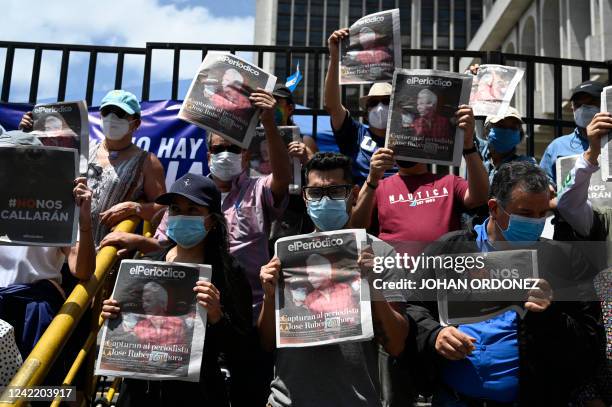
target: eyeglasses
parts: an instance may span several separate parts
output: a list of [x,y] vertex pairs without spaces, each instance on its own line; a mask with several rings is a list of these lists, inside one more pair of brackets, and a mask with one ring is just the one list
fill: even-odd
[[351,190],[352,186],[347,184],[342,185],[336,185],[325,187],[303,187],[303,195],[307,201],[317,202],[321,200],[325,196],[326,196],[333,200],[343,200],[347,198]]
[[209,150],[211,154],[218,154],[225,151],[237,154],[239,154],[242,152],[242,148],[236,145],[213,145],[215,146],[211,146]]

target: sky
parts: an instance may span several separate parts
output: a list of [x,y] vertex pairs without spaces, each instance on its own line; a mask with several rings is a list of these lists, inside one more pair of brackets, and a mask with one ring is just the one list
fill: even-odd
[[[175,42],[198,43],[253,44],[254,36],[255,0],[96,0],[59,0],[51,2],[44,0],[2,0],[3,22],[0,26],[0,40],[13,41],[144,47],[147,42]],[[10,102],[27,102],[32,71],[33,50],[18,50],[15,55]],[[172,51],[159,51],[153,53],[151,99],[170,99],[172,64]],[[61,57],[61,52],[48,51],[43,53],[39,89],[39,101],[56,100]],[[67,100],[84,99],[88,64],[88,56],[82,53],[71,53],[68,77]],[[94,106],[108,90],[114,87],[116,56],[109,54],[99,54],[97,64]],[[140,96],[144,57],[126,57],[124,71],[124,87]],[[196,71],[201,59],[201,52],[181,52],[179,97],[185,94],[189,83]],[[5,50],[0,47],[0,73],[4,72]],[[248,59],[251,55],[242,55]]]

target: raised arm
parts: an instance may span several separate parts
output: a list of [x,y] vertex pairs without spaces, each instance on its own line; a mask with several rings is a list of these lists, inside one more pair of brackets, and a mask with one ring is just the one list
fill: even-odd
[[76,203],[79,208],[79,241],[73,248],[64,248],[64,253],[67,257],[70,271],[75,277],[81,280],[88,280],[95,271],[95,248],[92,231],[91,212],[91,207],[92,191],[87,187],[86,178],[82,177],[75,180],[75,187],[73,192]]
[[341,103],[339,79],[339,42],[345,37],[349,36],[349,29],[345,28],[333,32],[328,39],[328,45],[330,56],[329,65],[325,81],[324,102],[325,108],[330,115],[332,126],[334,130],[339,130],[344,122],[347,113],[347,109]]
[[608,113],[603,112],[597,114],[587,128],[587,134],[589,141],[589,147],[586,152],[577,159],[574,167],[570,173],[570,179],[566,187],[558,198],[557,207],[561,215],[577,233],[583,236],[589,236],[592,227],[594,216],[591,204],[588,200],[588,191],[591,175],[599,169],[598,160],[601,150],[601,137],[612,129],[612,116]]
[[275,315],[275,292],[277,287],[281,266],[280,260],[275,256],[270,262],[262,267],[260,273],[260,278],[264,291],[264,296],[263,303],[257,323],[258,330],[262,347],[267,351],[271,351],[275,348],[276,344]]
[[[465,193],[464,198],[464,206],[469,209],[477,207],[485,203],[488,199],[489,185],[488,175],[477,150],[464,156],[466,163],[468,183],[468,189]],[[460,105],[456,115],[458,122],[458,127],[464,130],[464,142],[463,147],[464,151],[474,149],[474,131],[475,123],[472,108],[466,105]]]
[[270,164],[272,171],[272,175],[271,188],[276,207],[281,203],[288,193],[288,187],[291,180],[291,167],[287,147],[279,133],[274,120],[274,115],[276,102],[271,93],[259,88],[257,91],[252,93],[250,97],[253,104],[262,110],[260,118],[264,128],[270,157]]

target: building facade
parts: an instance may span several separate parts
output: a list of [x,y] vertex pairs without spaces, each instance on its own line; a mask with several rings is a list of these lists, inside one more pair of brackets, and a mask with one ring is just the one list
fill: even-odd
[[[496,0],[487,11],[487,15],[469,43],[467,50],[493,51],[582,60],[606,61],[612,59],[612,30],[606,28],[606,21],[612,21],[612,0]],[[554,106],[553,66],[548,64],[536,64],[534,113],[535,117],[554,118]],[[562,70],[563,118],[573,122],[571,107],[568,100],[572,89],[582,81],[581,68],[565,66]],[[553,136],[552,129],[544,126],[536,126],[536,156],[540,155]],[[515,102],[520,111],[525,112],[526,103],[524,79],[515,96]],[[608,83],[607,70],[591,70],[591,79]],[[462,68],[469,63],[464,61]]]
[[[257,0],[256,9],[255,43],[261,45],[326,46],[328,36],[339,27],[347,27],[362,16],[384,10],[399,8],[402,40],[402,48],[429,49],[465,49],[473,38],[487,12],[496,0]],[[293,54],[290,63],[292,73],[299,61],[301,70],[304,75],[303,83],[295,90],[296,102],[312,108],[322,108],[322,95],[318,100],[314,100],[314,62],[312,56],[308,55]],[[281,81],[286,77],[287,55],[282,53],[264,55],[264,69],[272,71]],[[356,110],[358,97],[369,89],[362,86],[346,86],[346,106]],[[323,54],[319,62],[319,82],[322,87],[328,61]],[[447,70],[451,64],[448,58],[439,58],[433,62],[436,68]],[[421,62],[407,57],[403,62],[404,67],[417,67]]]

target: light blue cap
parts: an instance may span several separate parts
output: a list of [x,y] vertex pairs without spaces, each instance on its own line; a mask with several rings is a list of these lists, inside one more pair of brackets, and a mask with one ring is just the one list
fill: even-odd
[[120,108],[129,114],[140,114],[141,110],[140,104],[138,100],[135,95],[130,92],[123,90],[113,90],[108,92],[101,102],[100,108],[107,106],[116,106]]

